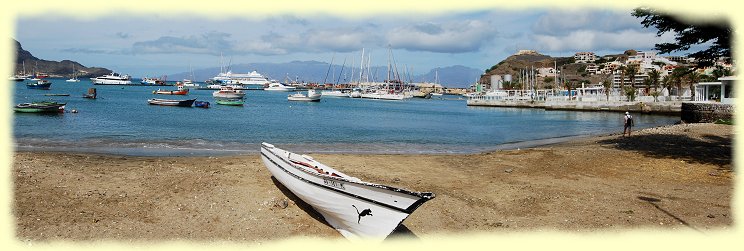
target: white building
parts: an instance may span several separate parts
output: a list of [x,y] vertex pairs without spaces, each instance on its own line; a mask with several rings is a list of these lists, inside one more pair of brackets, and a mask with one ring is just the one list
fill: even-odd
[[577,52],[574,56],[575,63],[588,63],[593,62],[597,60],[597,56],[592,52]]

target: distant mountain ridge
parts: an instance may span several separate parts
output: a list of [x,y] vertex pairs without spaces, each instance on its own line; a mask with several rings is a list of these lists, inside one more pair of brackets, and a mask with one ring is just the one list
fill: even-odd
[[[293,61],[286,63],[259,63],[237,64],[230,66],[228,69],[234,73],[248,73],[254,70],[269,78],[284,82],[287,78],[291,81],[297,80],[301,81],[318,83],[322,82],[331,83],[345,83],[351,81],[353,72],[353,79],[359,79],[359,67],[353,67],[340,65],[335,62],[329,71],[329,63],[316,61]],[[440,67],[431,70],[425,74],[408,76],[404,69],[398,68],[398,74],[402,80],[416,82],[435,82],[435,75],[438,75],[440,84],[447,87],[454,87],[458,88],[467,87],[476,81],[477,78],[482,74],[481,70],[459,65],[454,66]],[[193,70],[195,80],[202,82],[217,75],[220,71],[220,67],[212,67],[214,68],[197,69]],[[387,66],[375,66],[369,68],[369,81],[384,81],[387,77]],[[190,78],[191,73],[187,72],[182,72],[167,75],[169,80],[173,81]]]
[[15,68],[14,73],[23,73],[25,67],[25,73],[28,74],[42,73],[47,74],[51,77],[57,77],[70,78],[73,74],[73,64],[78,78],[86,78],[104,75],[112,72],[111,70],[99,67],[87,67],[77,62],[69,60],[55,61],[40,59],[34,56],[28,51],[24,50],[21,45],[17,40],[13,39],[14,45],[16,47],[15,54],[16,52]]

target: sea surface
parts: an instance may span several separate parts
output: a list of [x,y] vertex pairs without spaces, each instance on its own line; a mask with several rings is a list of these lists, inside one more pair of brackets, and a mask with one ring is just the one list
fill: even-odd
[[[23,83],[9,82],[13,87],[14,97],[11,104],[49,100],[67,103],[66,113],[49,115],[13,113],[13,144],[17,150],[72,151],[151,156],[213,155],[253,153],[260,151],[260,142],[268,142],[285,149],[305,153],[420,153],[429,154],[452,153],[470,153],[500,149],[523,147],[560,141],[570,137],[599,135],[622,132],[622,114],[605,112],[548,111],[540,109],[477,107],[466,107],[466,100],[452,95],[445,95],[443,99],[413,99],[394,101],[325,97],[319,102],[292,102],[287,100],[288,92],[247,91],[245,107],[216,105],[211,90],[191,90],[187,96],[157,95],[151,93],[158,89],[176,89],[172,86],[112,86],[94,85],[88,80],[70,84],[62,79],[51,79],[51,90],[28,90]],[[155,98],[186,99],[194,98],[212,103],[209,109],[148,105],[147,99]],[[634,114],[636,129],[672,124],[679,120],[678,116]],[[99,98],[94,100],[81,98],[90,87],[97,88]],[[70,94],[70,96],[44,96],[44,94]]]

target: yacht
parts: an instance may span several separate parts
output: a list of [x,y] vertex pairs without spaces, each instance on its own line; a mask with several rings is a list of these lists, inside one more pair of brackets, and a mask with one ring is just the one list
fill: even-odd
[[263,90],[270,91],[293,91],[297,88],[296,87],[284,85],[284,84],[277,82],[272,82],[269,86]]
[[90,78],[94,85],[130,85],[131,83],[131,79],[129,75],[121,75],[117,73],[112,72],[112,73],[103,76],[92,78]]
[[307,95],[302,93],[299,93],[288,95],[288,100],[291,101],[300,101],[315,102],[319,102],[321,98],[321,94],[316,92],[312,89],[311,89],[307,91]]
[[240,89],[257,90],[261,90],[265,88],[271,81],[256,71],[251,72],[246,74],[238,73],[233,73],[230,71],[226,71],[228,72],[220,73],[216,76],[212,78],[213,81],[224,85],[236,85],[240,86]]

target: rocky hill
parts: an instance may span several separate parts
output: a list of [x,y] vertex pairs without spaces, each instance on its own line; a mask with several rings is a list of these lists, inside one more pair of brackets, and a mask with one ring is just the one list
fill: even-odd
[[40,59],[34,56],[28,51],[24,50],[19,42],[13,39],[16,53],[15,72],[23,75],[25,67],[25,74],[32,74],[36,73],[49,75],[51,77],[70,78],[73,74],[73,64],[78,77],[81,78],[85,78],[99,76],[107,74],[111,72],[109,69],[97,67],[87,67],[77,62],[68,60],[54,61]]
[[[585,81],[594,84],[603,81],[606,76],[598,75],[593,75],[583,72],[587,64],[583,63],[574,63],[573,57],[553,57],[535,53],[531,54],[512,55],[487,70],[485,74],[481,76],[481,83],[490,83],[491,75],[502,75],[509,74],[513,76],[513,80],[517,82],[521,70],[533,68],[552,68],[557,64],[559,70],[562,66],[567,81],[578,83]],[[553,81],[545,82],[545,77],[538,77],[536,82],[539,88],[549,87],[555,84]]]

